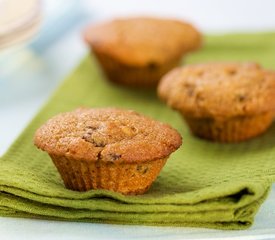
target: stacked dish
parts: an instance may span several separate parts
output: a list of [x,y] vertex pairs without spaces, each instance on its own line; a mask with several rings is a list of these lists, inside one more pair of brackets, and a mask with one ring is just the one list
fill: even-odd
[[27,0],[23,1],[9,0],[0,0],[0,49],[25,41],[34,35],[37,31],[40,25],[41,19],[41,4],[39,0]]

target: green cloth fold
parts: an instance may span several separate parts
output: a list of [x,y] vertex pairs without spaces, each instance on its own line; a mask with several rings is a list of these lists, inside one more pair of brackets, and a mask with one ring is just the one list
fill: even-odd
[[[275,124],[263,135],[249,141],[237,144],[222,144],[205,141],[192,136],[178,113],[170,109],[163,103],[159,101],[154,91],[150,90],[136,90],[114,85],[105,80],[95,61],[91,57],[86,57],[74,73],[69,76],[7,152],[0,160],[0,215],[5,216],[39,218],[75,221],[127,224],[206,227],[222,229],[243,229],[251,226],[255,215],[268,194],[271,184],[275,179]],[[170,124],[175,128],[179,130],[183,137],[183,146],[172,155],[151,188],[146,194],[138,196],[125,196],[118,193],[102,190],[93,190],[81,193],[65,189],[60,177],[48,155],[36,148],[33,144],[33,135],[36,129],[52,116],[60,112],[72,110],[80,106],[95,107],[112,106],[131,109]],[[275,43],[275,33],[263,33],[259,34],[242,34],[206,37],[205,46],[201,51],[191,55],[185,60],[189,63],[194,62],[229,60],[250,60],[259,62],[265,67],[274,69]]]

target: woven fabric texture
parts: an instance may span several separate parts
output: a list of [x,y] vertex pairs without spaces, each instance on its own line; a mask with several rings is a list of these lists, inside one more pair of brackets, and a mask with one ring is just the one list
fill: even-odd
[[[199,139],[191,135],[186,125],[178,113],[170,109],[158,100],[155,91],[151,90],[147,91],[126,88],[108,83],[93,58],[86,57],[79,66],[63,83],[43,108],[0,160],[0,216],[6,216],[39,218],[63,220],[126,224],[208,227],[222,229],[243,229],[251,226],[255,215],[268,194],[271,184],[275,179],[275,124],[263,135],[249,141],[237,144],[224,144],[214,143]],[[33,144],[33,136],[36,129],[52,116],[58,113],[72,110],[80,106],[95,107],[102,107],[111,106],[132,109],[158,120],[169,123],[183,135],[183,146],[172,155],[151,188],[146,194],[138,196],[127,196],[104,190],[93,190],[82,193],[65,189],[60,177],[51,160],[47,154],[37,149]],[[183,64],[188,63],[211,61],[230,60],[234,61],[245,60],[257,61],[267,68],[274,68],[275,44],[275,33],[263,33],[259,34],[243,34],[206,37],[203,49],[185,59]]]

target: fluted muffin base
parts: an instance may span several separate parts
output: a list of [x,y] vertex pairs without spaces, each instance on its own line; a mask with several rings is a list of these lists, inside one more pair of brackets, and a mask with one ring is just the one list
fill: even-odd
[[170,61],[163,64],[158,64],[154,65],[153,63],[146,66],[128,66],[124,64],[120,63],[103,53],[94,51],[94,55],[95,54],[103,70],[107,77],[110,81],[118,84],[127,86],[132,87],[144,87],[146,88],[155,87],[158,83],[162,76],[168,72],[172,69],[180,64],[181,58],[174,59]]
[[121,163],[98,161],[72,160],[65,157],[50,155],[63,180],[66,187],[72,190],[81,191],[86,191],[92,189],[104,189],[122,193],[125,194],[142,194],[147,191],[159,173],[166,162],[167,158],[160,159],[139,163]]
[[220,120],[208,118],[195,118],[183,116],[186,121],[190,127],[193,134],[201,138],[221,142],[238,142],[246,140],[257,136],[265,132],[272,123],[274,116],[274,112],[266,112],[258,115],[245,117],[235,117],[228,119],[224,120]]

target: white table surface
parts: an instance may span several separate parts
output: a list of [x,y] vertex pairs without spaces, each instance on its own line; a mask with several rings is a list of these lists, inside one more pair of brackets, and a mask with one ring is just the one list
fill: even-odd
[[[275,0],[269,0],[161,0],[157,1],[149,0],[112,0],[106,1],[100,0],[86,1],[79,1],[83,6],[81,16],[70,19],[63,16],[63,21],[70,21],[69,25],[53,38],[41,45],[41,40],[37,39],[25,46],[19,46],[0,52],[0,155],[4,154],[8,147],[24,128],[62,80],[78,63],[83,56],[88,52],[80,36],[83,26],[89,21],[98,21],[117,16],[132,15],[154,15],[178,17],[189,20],[205,32],[209,32],[264,31],[275,30]],[[123,226],[99,224],[63,222],[9,218],[0,218],[0,239],[6,240],[25,239],[151,239],[275,239],[275,184],[269,197],[256,216],[255,223],[249,230],[241,231],[221,231],[205,229],[181,228],[169,228],[133,226]],[[54,5],[53,0],[49,0],[44,4],[49,7]],[[53,30],[47,28],[48,34]],[[58,9],[61,13],[64,9]]]

